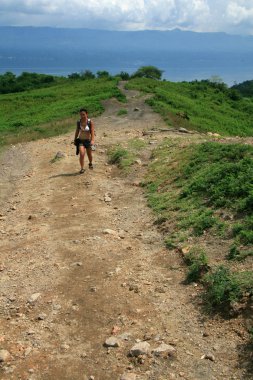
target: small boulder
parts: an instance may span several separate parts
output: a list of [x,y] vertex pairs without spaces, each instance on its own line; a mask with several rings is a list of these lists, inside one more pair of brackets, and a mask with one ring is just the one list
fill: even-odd
[[0,349],[0,363],[6,362],[10,361],[11,357],[10,353],[6,350],[2,349],[1,351]]
[[120,380],[136,380],[136,378],[137,378],[135,374],[131,373],[123,373],[125,374],[121,375]]
[[137,357],[141,355],[147,355],[150,351],[150,344],[146,342],[140,342],[136,344],[130,349],[130,355],[134,357]]
[[28,303],[33,304],[36,302],[41,295],[41,293],[36,293],[32,294],[28,300]]
[[120,347],[120,342],[118,338],[114,337],[111,337],[107,338],[104,344],[105,347]]
[[175,354],[176,350],[173,346],[162,343],[161,345],[152,351],[152,353],[156,356],[165,356],[163,355],[169,356],[173,356]]

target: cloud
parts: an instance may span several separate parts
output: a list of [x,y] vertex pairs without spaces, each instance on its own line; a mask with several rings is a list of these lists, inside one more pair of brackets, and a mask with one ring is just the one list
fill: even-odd
[[123,0],[11,0],[0,0],[0,25],[12,25],[21,26],[25,25],[40,26],[71,27],[99,29],[126,30],[157,29],[165,30],[175,28],[181,28],[187,30],[193,30],[202,32],[209,31],[223,31],[233,33],[238,33],[251,34],[253,31],[253,0]]

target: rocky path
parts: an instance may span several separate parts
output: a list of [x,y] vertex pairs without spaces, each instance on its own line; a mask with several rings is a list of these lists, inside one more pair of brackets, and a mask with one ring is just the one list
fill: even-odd
[[[153,144],[149,144],[141,159],[141,164],[136,162],[131,176],[123,176],[114,168],[108,165],[106,151],[110,145],[136,137],[151,140],[148,136],[142,136],[142,130],[159,126],[164,127],[162,120],[145,105],[144,98],[131,91],[127,91],[128,104],[123,105],[114,100],[106,102],[106,112],[95,120],[98,146],[94,156],[95,168],[80,175],[78,162],[72,142],[73,134],[12,147],[3,158],[0,177],[1,186],[0,237],[1,241],[0,276],[0,378],[4,380],[10,379],[35,380],[148,380],[183,379],[194,380],[243,379],[244,370],[238,356],[238,348],[244,341],[242,322],[212,320],[203,316],[199,307],[198,288],[193,285],[186,287],[183,283],[186,273],[181,260],[174,252],[170,253],[164,248],[163,237],[154,225],[154,217],[148,208],[142,190],[138,185],[143,175]],[[116,116],[120,108],[128,108],[128,114],[124,117]],[[64,152],[64,157],[52,163],[57,151]],[[164,138],[158,135],[157,140]]]

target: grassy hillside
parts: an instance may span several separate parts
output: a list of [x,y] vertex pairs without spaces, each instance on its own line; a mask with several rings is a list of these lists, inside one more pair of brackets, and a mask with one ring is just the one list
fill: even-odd
[[154,110],[162,115],[169,125],[177,127],[181,126],[203,132],[213,132],[228,136],[253,136],[253,121],[252,117],[253,111],[253,98],[244,98],[234,89],[229,89],[224,83],[212,83],[208,81],[181,82],[175,83],[166,81],[162,82],[155,80],[141,78],[143,79],[134,79],[129,82],[128,89],[137,89],[154,95],[147,102],[152,106]]
[[43,137],[48,137],[66,132],[72,128],[80,107],[86,107],[89,111],[90,115],[94,116],[102,113],[103,109],[101,101],[113,97],[124,99],[117,87],[117,79],[112,79],[108,80],[104,79],[93,79],[84,81],[76,80],[67,80],[63,83],[50,86],[51,87],[27,91],[20,93],[4,94],[0,95],[0,140],[2,146],[9,143],[16,143],[20,141],[27,141]]
[[[242,303],[241,310],[248,307],[253,293],[253,274],[252,269],[253,249],[253,147],[248,144],[242,144],[223,139],[219,142],[213,142],[196,136],[190,139],[164,137],[163,143],[154,150],[143,184],[149,206],[153,209],[157,217],[156,224],[164,234],[166,247],[176,254],[180,254],[188,269],[185,283],[199,282],[203,289],[203,303],[209,310],[226,312],[232,315],[236,302]],[[179,83],[163,82],[143,78],[130,80],[126,86],[130,89],[137,89],[154,95],[146,101],[174,128],[184,127],[202,132],[215,132],[225,136],[252,136],[253,130],[252,114],[253,108],[253,100],[242,98],[236,91],[229,89],[223,84],[215,84],[208,82]],[[132,149],[116,146],[109,154],[109,162],[116,164],[125,171],[125,165],[132,165],[131,157]]]

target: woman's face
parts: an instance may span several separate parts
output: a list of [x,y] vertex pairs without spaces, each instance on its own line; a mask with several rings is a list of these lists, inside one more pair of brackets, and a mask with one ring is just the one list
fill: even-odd
[[81,119],[86,119],[87,117],[87,113],[83,111],[81,111],[80,114]]

